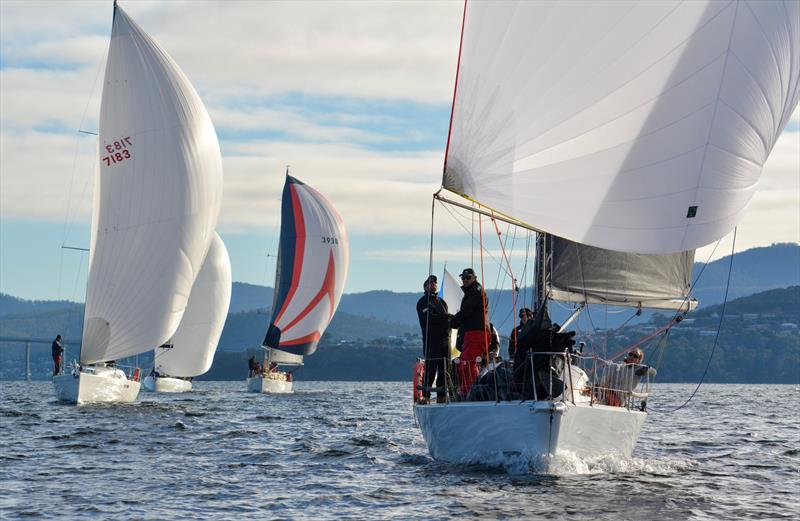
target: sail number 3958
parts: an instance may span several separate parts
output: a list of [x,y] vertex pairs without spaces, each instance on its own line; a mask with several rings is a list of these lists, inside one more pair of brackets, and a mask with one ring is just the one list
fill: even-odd
[[323,236],[322,239],[322,243],[325,244],[334,244],[338,245],[339,244],[338,239],[339,238],[327,236]]
[[105,144],[104,149],[109,154],[101,159],[106,162],[106,167],[123,161],[132,157],[130,150],[132,146],[132,142],[130,137],[124,137],[114,141],[110,144]]

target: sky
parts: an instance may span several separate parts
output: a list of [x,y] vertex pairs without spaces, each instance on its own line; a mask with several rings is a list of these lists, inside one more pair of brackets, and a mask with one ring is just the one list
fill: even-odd
[[[417,292],[428,271],[431,234],[431,195],[440,187],[458,50],[463,2],[394,2],[120,1],[120,5],[167,50],[191,80],[206,105],[217,130],[223,158],[224,194],[218,230],[230,252],[234,280],[263,285],[273,284],[280,199],[285,167],[290,164],[292,174],[327,195],[347,222],[351,245],[351,264],[346,293],[382,289]],[[96,138],[87,132],[97,132],[102,78],[111,20],[111,1],[0,1],[0,292],[30,299],[84,299],[87,254],[61,246],[88,248]],[[758,191],[737,233],[736,251],[781,242],[800,242],[800,117],[797,110],[766,163]],[[437,207],[434,231],[436,273],[446,262],[451,272],[480,262],[470,239],[476,224],[461,210]],[[501,227],[507,254],[518,265],[516,278],[522,278],[527,233]],[[484,222],[487,248],[485,262],[488,266],[503,256],[494,227]],[[698,251],[697,260],[715,259],[731,252],[730,236],[713,251],[712,245]]]

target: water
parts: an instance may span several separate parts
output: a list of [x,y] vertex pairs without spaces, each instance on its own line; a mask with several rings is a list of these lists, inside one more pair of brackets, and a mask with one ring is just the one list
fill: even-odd
[[[0,382],[0,518],[133,518],[137,519],[258,518],[370,519],[471,517],[577,519],[716,519],[797,518],[800,513],[800,421],[796,407],[800,392],[796,386],[706,385],[688,407],[674,414],[650,414],[633,458],[606,457],[587,461],[568,456],[557,458],[548,474],[540,474],[534,462],[510,461],[502,468],[462,467],[432,462],[412,418],[410,383],[360,383],[296,382],[297,393],[286,397],[243,393],[244,382],[197,382],[193,393],[171,396],[142,393],[136,405],[71,407],[55,403],[51,382]],[[692,391],[689,385],[658,385],[652,408],[679,404]]]

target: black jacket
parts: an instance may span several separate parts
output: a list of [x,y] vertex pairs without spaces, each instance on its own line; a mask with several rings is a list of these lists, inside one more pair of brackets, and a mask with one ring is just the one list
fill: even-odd
[[508,349],[509,359],[513,360],[517,348],[517,344],[522,332],[524,325],[520,324],[513,329],[510,334],[509,337]]
[[60,356],[63,352],[63,348],[60,341],[55,339],[52,343],[51,347],[52,355],[53,357]]
[[[424,352],[426,357],[439,356],[443,356],[442,351],[446,352],[449,348],[450,321],[446,302],[435,294],[431,294],[425,293],[418,301],[416,307],[422,335]],[[427,354],[427,347],[429,344],[433,350],[431,354]]]
[[488,322],[486,318],[486,311],[488,308],[488,297],[483,295],[482,289],[479,283],[476,282],[471,285],[461,289],[464,293],[459,312],[452,317],[451,326],[464,332],[473,331],[482,331],[486,329]]

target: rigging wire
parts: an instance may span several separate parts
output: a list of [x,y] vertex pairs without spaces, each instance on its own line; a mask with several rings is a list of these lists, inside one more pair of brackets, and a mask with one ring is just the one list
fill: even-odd
[[[696,387],[684,403],[672,409],[664,411],[654,410],[654,412],[658,412],[666,414],[676,412],[689,404],[699,390],[707,375],[709,368],[717,347],[720,334],[722,327],[722,323],[724,319],[726,306],[728,298],[731,278],[737,231],[738,227],[734,229],[727,279],[725,292],[716,333],[714,339],[711,352],[708,359],[703,373]],[[659,355],[659,364],[662,357]],[[695,283],[699,280],[699,274],[698,277]]]
[[[470,232],[459,220],[457,214],[454,214],[450,207],[441,201],[439,201],[442,206],[453,218],[457,224],[459,224],[472,239],[474,245],[474,232]],[[494,263],[496,263],[501,269],[505,270],[505,266],[487,249],[484,248],[482,244],[480,245],[481,257],[484,251]],[[470,266],[474,266],[474,259],[471,258]],[[470,214],[474,217],[475,213]]]

